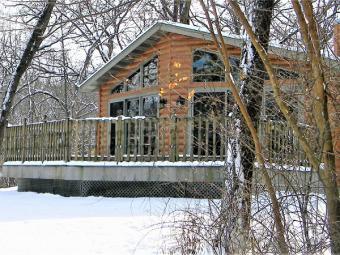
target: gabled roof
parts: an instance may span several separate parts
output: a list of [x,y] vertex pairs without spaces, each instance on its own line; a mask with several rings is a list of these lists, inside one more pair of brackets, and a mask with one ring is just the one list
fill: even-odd
[[[210,32],[206,29],[190,25],[166,21],[158,21],[141,34],[118,54],[100,68],[79,86],[82,92],[92,92],[97,90],[101,83],[105,80],[105,76],[107,73],[114,74],[129,64],[131,59],[133,59],[158,42],[161,37],[168,33],[174,33],[196,38],[207,40],[212,40]],[[288,58],[291,57],[296,59],[297,55],[303,54],[303,53],[274,46],[270,46],[269,50],[275,54],[284,56]],[[238,47],[241,47],[243,41],[239,36],[227,34],[224,33],[223,36],[226,44]]]
[[[130,62],[129,60],[135,57],[159,41],[159,39],[167,33],[174,33],[196,38],[200,38],[206,40],[212,40],[209,31],[205,29],[189,25],[167,21],[158,21],[141,34],[118,54],[105,64],[93,74],[89,78],[79,85],[81,91],[86,92],[91,92],[96,91],[101,83],[104,76],[107,72],[114,73],[125,66]],[[241,38],[233,37],[225,37],[226,43],[232,45],[236,46],[240,46],[242,42]]]

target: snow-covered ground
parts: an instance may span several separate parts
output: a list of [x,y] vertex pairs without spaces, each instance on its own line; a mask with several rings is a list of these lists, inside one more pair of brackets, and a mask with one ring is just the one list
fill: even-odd
[[29,192],[17,192],[17,188],[0,189],[0,253],[6,255],[23,254],[27,255],[32,254],[36,255],[45,254],[71,255],[106,254],[162,254],[165,248],[171,244],[170,231],[162,224],[170,211],[187,207],[189,203],[204,203],[204,200],[186,199],[144,198],[113,198],[91,197],[65,197],[49,194],[40,194]]
[[[69,255],[116,254],[120,255],[129,254],[172,254],[175,249],[180,254],[180,248],[191,243],[192,238],[196,238],[196,247],[200,248],[201,254],[212,254],[206,243],[200,242],[196,235],[183,235],[183,229],[181,224],[188,224],[193,227],[194,233],[204,233],[206,240],[216,240],[216,216],[215,209],[219,207],[219,200],[208,201],[204,199],[164,198],[114,198],[92,197],[65,197],[49,194],[39,194],[31,192],[17,192],[16,188],[0,189],[0,254],[11,255],[46,255],[55,254]],[[276,193],[280,199],[285,218],[285,223],[293,250],[306,251],[303,232],[302,215],[299,207],[304,196],[300,195],[296,196],[288,192],[280,194]],[[310,242],[318,253],[329,253],[328,246],[329,242],[324,223],[326,212],[323,194],[309,194],[308,215]],[[271,212],[270,202],[265,193],[259,193],[253,200],[253,234],[262,245],[262,249],[271,247],[273,219],[269,216]]]

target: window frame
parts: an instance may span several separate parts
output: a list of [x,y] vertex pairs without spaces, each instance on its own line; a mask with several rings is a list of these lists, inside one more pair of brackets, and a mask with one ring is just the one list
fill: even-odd
[[[225,95],[225,106],[228,102],[228,93],[231,93],[231,90],[228,88],[220,88],[216,87],[218,88],[198,88],[195,90],[195,94],[198,93],[224,93]],[[188,117],[195,117],[194,114],[194,100],[191,100],[188,109]],[[225,113],[223,114],[227,116],[227,110],[225,107],[223,111]],[[194,96],[193,97],[194,99]]]
[[[264,120],[270,120],[270,114],[267,114],[267,106],[266,108],[268,97],[267,99],[267,94],[271,93],[272,95],[274,94],[273,89],[271,86],[267,85],[268,86],[264,86],[262,97],[261,114],[261,119]],[[296,115],[299,123],[304,123],[305,121],[305,116],[303,110],[303,106],[302,109],[299,103],[298,105]],[[293,88],[289,86],[294,86],[294,90],[295,89],[299,90],[299,85],[298,84],[294,85],[282,85],[280,89],[282,92],[287,93],[292,92]],[[297,98],[298,102],[303,102],[303,97],[302,92],[298,92]],[[276,104],[275,100],[274,98],[274,103]],[[278,106],[277,105],[278,110],[280,110]]]
[[[110,106],[112,103],[123,102],[123,115],[121,116],[127,116],[127,100],[131,100],[138,99],[139,101],[139,112],[137,116],[144,116],[143,107],[143,98],[151,96],[158,97],[159,100],[160,99],[159,95],[154,92],[150,92],[152,93],[144,93],[138,96],[134,95],[127,96],[123,98],[119,98],[110,100],[108,102],[108,115],[110,115]],[[160,106],[159,101],[158,99],[157,105],[157,112],[155,117],[158,118],[159,116]]]
[[[223,69],[224,69],[224,65],[221,54],[217,51],[211,50],[212,49],[199,48],[196,48],[192,49],[192,56],[191,61],[192,59],[191,70],[191,82],[196,83],[217,83],[222,83],[226,82],[225,76],[224,76],[222,81],[194,81],[195,74],[194,73],[193,67],[194,61],[194,55],[196,51],[200,51],[209,53],[214,54],[218,56],[223,65]],[[241,61],[240,60],[238,56],[231,55],[230,57],[229,55],[229,59],[233,59],[237,61]],[[238,77],[234,77],[235,80],[239,80],[239,72],[237,76]],[[231,66],[232,68],[234,67],[232,66]]]
[[[228,88],[223,87],[207,88],[202,88],[204,87],[195,89],[195,94],[198,93],[223,93],[225,94],[224,97],[225,106],[228,104],[228,94],[231,95],[231,90]],[[194,104],[195,104],[194,100],[194,96],[193,95],[193,100],[191,100],[188,109],[188,117],[191,118],[195,117],[194,114]],[[192,122],[189,122],[187,126],[187,130],[186,131],[187,133],[191,133],[193,129],[193,125]],[[186,137],[187,141],[186,139],[187,144],[193,144],[193,136],[191,135]],[[223,115],[227,117],[228,117],[227,107],[224,107],[223,111]],[[186,153],[190,154],[192,148],[189,146]]]
[[[140,71],[141,75],[140,80],[141,88],[146,88],[155,87],[159,85],[159,56],[156,54],[150,58],[143,62],[140,66]],[[156,81],[156,85],[152,86],[145,86],[144,81],[144,67],[156,58],[157,58],[157,72]]]
[[[152,56],[145,60],[140,63],[137,68],[132,71],[128,73],[127,77],[116,84],[115,84],[111,90],[111,95],[116,94],[124,93],[125,92],[132,91],[144,88],[148,88],[155,87],[159,86],[159,55],[157,54],[153,54]],[[157,58],[158,59],[157,64],[157,81],[156,85],[153,86],[149,86],[145,87],[144,84],[144,66],[153,60],[155,58]],[[126,81],[129,77],[133,76],[133,75],[138,72],[139,72],[140,75],[139,80],[139,85],[134,89],[132,89],[128,90],[128,85]],[[123,84],[123,88],[121,92],[119,93],[112,93],[112,92],[118,85]]]
[[198,48],[194,48],[193,50],[192,48],[191,61],[192,61],[191,66],[191,81],[195,83],[206,83],[210,82],[217,83],[225,82],[225,77],[223,77],[223,80],[219,81],[194,81],[195,76],[194,71],[194,60],[195,52],[199,51],[208,53],[213,54],[214,54],[219,58],[223,65],[223,59],[222,61],[221,55],[218,51],[210,50],[211,49]]

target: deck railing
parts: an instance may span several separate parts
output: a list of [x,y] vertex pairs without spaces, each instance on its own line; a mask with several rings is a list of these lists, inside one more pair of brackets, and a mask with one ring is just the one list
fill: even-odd
[[[235,128],[232,128],[230,119],[224,118],[209,118],[200,116],[193,118],[145,118],[141,117],[131,118],[97,118],[76,120],[70,119],[56,121],[26,124],[19,126],[10,126],[6,128],[3,146],[5,161],[56,161],[61,160],[68,161],[72,160],[79,161],[172,161],[225,161],[228,156],[228,144],[235,134]],[[300,165],[306,158],[299,148],[298,143],[285,123],[279,122],[261,122],[259,126],[259,133],[264,146],[265,155],[271,162],[287,162],[298,161]]]

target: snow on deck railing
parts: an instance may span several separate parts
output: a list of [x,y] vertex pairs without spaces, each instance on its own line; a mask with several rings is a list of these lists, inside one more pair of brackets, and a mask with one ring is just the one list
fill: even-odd
[[[218,117],[210,118],[201,116],[192,118],[186,117],[158,118],[151,118],[143,116],[130,117],[120,116],[120,117],[76,119],[68,119],[56,121],[43,122],[6,127],[3,148],[5,161],[55,161],[62,160],[67,162],[72,161],[105,161],[128,162],[156,162],[160,161],[181,162],[187,162],[199,161],[203,162],[214,161],[226,161],[229,140],[233,137],[235,129],[231,127],[231,119],[226,117]],[[260,122],[259,129],[259,134],[264,146],[265,155],[269,162],[294,162],[300,164],[306,164],[305,156],[299,149],[298,142],[292,134],[291,130],[285,123],[275,122]]]

